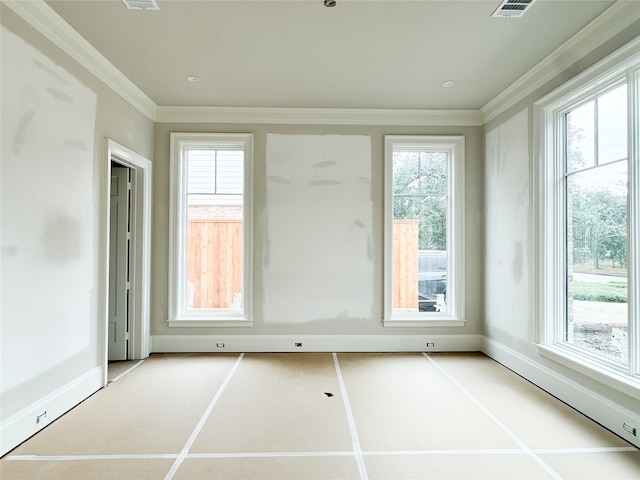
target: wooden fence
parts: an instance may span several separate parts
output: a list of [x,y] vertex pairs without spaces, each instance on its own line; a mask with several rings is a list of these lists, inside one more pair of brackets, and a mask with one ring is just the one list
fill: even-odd
[[189,308],[229,308],[234,301],[234,294],[242,294],[242,251],[243,247],[242,220],[224,219],[198,220],[190,221],[188,225],[188,260]]
[[393,309],[396,310],[400,309],[410,311],[418,311],[418,246],[419,220],[393,220]]

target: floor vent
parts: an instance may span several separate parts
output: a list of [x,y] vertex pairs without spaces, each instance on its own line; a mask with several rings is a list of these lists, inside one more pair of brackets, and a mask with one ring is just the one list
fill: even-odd
[[492,17],[509,18],[518,18],[523,16],[535,2],[537,0],[503,0],[500,6],[493,12]]
[[133,10],[159,10],[159,6],[157,4],[155,0],[122,0],[128,9]]

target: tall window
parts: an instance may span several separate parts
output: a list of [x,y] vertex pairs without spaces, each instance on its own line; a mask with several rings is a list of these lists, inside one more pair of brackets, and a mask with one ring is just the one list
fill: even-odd
[[436,325],[462,325],[464,318],[464,275],[463,258],[464,214],[464,137],[402,136],[385,136],[385,325],[401,326]]
[[171,301],[170,324],[183,326],[191,322],[201,325],[208,321],[216,324],[245,325],[251,322],[251,208],[252,136],[248,134],[225,135],[172,133],[171,138],[171,250],[170,295]]
[[638,93],[640,89],[640,54],[631,45],[539,102],[535,108],[539,118],[540,150],[541,154],[540,221],[542,256],[540,275],[541,351],[572,366],[593,368],[593,372],[618,379],[623,389],[640,379],[640,343],[638,310],[639,254],[638,237],[640,184],[638,150],[640,115]]
[[628,194],[627,115],[627,84],[621,84],[564,113],[564,134],[565,167],[564,184],[566,200],[565,228],[566,232],[566,260],[567,310],[563,330],[564,339],[570,344],[625,364],[628,360],[628,214],[627,210]]

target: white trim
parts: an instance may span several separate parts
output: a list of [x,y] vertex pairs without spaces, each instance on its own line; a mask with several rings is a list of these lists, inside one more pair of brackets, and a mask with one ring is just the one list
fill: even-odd
[[492,339],[484,337],[482,352],[549,393],[607,428],[619,436],[640,448],[640,437],[635,437],[623,428],[623,423],[636,426],[640,424],[640,411],[629,410],[617,403],[613,399],[605,397],[600,391],[591,389],[579,383],[571,377],[567,377]]
[[[171,132],[170,137],[170,224],[169,247],[169,280],[168,284],[169,310],[168,323],[170,327],[203,326],[231,326],[246,327],[252,325],[253,317],[253,133],[193,133]],[[237,311],[222,312],[214,311],[187,311],[187,208],[185,199],[187,188],[186,152],[191,148],[204,147],[214,149],[229,145],[244,151],[243,218],[243,257],[242,261],[243,275],[242,308]]]
[[487,123],[512,107],[555,78],[578,60],[584,57],[599,47],[605,42],[640,18],[640,10],[634,1],[621,1],[616,3],[544,59],[511,85],[481,108],[482,120],[483,125]]
[[[628,181],[629,201],[628,219],[629,223],[628,238],[628,246],[640,245],[640,67],[629,73],[629,81],[628,100],[629,118],[636,119],[630,123],[628,135],[629,141],[629,177]],[[629,321],[628,332],[628,338],[640,339],[640,275],[635,275],[629,275],[628,288],[629,318],[637,321]],[[634,345],[630,345],[629,354],[629,370],[635,374],[636,378],[640,379],[640,341]],[[638,249],[628,248],[628,265],[637,270],[640,269],[640,253]]]
[[20,1],[16,0],[3,0],[2,3],[8,7],[54,44],[75,60],[125,100],[151,120],[155,120],[157,105],[139,88],[109,61],[104,56],[73,28],[43,0]]
[[556,103],[564,105],[568,103],[578,103],[584,95],[584,90],[596,89],[606,84],[611,82],[608,78],[617,72],[621,72],[630,67],[640,59],[640,36],[639,36],[618,49],[609,55],[535,102],[536,107],[548,109],[556,109],[560,107]]
[[[638,144],[640,136],[640,123],[637,117],[637,93],[634,89],[640,89],[640,36],[611,54],[577,76],[548,94],[534,104],[534,196],[536,212],[536,259],[535,302],[536,333],[535,340],[540,354],[623,392],[640,393],[637,388],[640,378],[640,356],[636,333],[640,327],[640,299],[633,287],[637,281],[637,243],[639,225],[636,214],[640,200],[640,170],[638,166]],[[600,361],[565,342],[563,321],[566,309],[566,252],[564,156],[564,114],[587,99],[593,98],[625,78],[629,87],[629,170],[629,211],[627,216],[629,232],[628,285],[629,311],[629,367],[604,359]]]
[[159,106],[111,63],[43,0],[2,0],[4,4],[147,117],[159,123],[245,123],[270,124],[381,125],[430,126],[482,126],[517,103],[565,70],[567,66],[595,50],[600,45],[640,18],[640,14],[634,2],[620,0],[501,93],[478,110],[421,110],[286,108],[218,107]]
[[[421,352],[425,351],[442,352],[468,352],[479,351],[482,345],[482,337],[477,334],[441,335],[417,334],[413,335],[152,335],[152,353],[205,352]],[[426,347],[427,343],[435,343],[433,347]],[[295,347],[296,343],[301,343],[303,347]],[[216,346],[223,343],[223,347]]]
[[[0,423],[0,457],[45,427],[98,390],[103,387],[104,369],[100,367],[95,367],[82,375],[51,393],[27,406]],[[36,422],[36,418],[40,416],[46,411],[46,416],[42,417],[42,421]]]
[[579,349],[575,349],[568,345],[535,345],[539,354],[576,371],[601,383],[632,397],[640,398],[640,378],[635,378],[624,374],[618,369],[608,367],[606,359],[600,361],[596,361],[588,355],[580,354]]
[[[383,326],[388,327],[438,327],[442,326],[455,327],[464,326],[465,320],[465,182],[465,136],[426,136],[404,135],[385,135],[384,140],[384,314]],[[446,238],[448,254],[447,291],[449,313],[425,312],[415,312],[401,313],[393,311],[393,176],[392,155],[397,145],[400,149],[407,147],[428,151],[446,151],[449,158],[449,168],[447,192],[448,198],[448,206],[447,210],[448,220]]]
[[[121,145],[108,137],[106,141],[105,166],[104,178],[105,184],[104,210],[106,216],[104,221],[106,249],[103,253],[103,261],[105,265],[105,298],[108,298],[109,275],[108,260],[109,250],[108,246],[110,209],[110,174],[112,161],[132,169],[132,179],[134,194],[132,201],[132,233],[131,264],[132,278],[131,303],[133,323],[130,333],[130,359],[142,359],[148,357],[150,350],[150,294],[151,276],[150,272],[151,260],[150,252],[151,248],[152,190],[152,162],[148,159]],[[106,302],[103,310],[105,317],[104,325],[105,345],[105,355],[107,354],[106,339],[108,328],[108,306]]]
[[249,124],[294,124],[317,125],[388,125],[411,126],[482,126],[482,118],[480,110],[408,110],[386,109],[343,109],[321,108],[269,108],[247,107],[198,107],[176,106],[159,106],[156,113],[156,123],[194,123]]
[[173,320],[169,319],[168,322],[169,327],[203,327],[207,328],[214,327],[253,327],[253,320],[247,319],[243,316],[238,316],[237,319],[230,319],[227,317],[219,320],[211,319],[204,319],[200,320],[196,319],[181,319]]
[[466,319],[462,318],[448,319],[437,318],[433,319],[423,318],[412,318],[416,314],[412,312],[410,313],[396,313],[391,317],[383,319],[383,326],[388,327],[407,327],[411,328],[434,327],[464,327],[465,325]]

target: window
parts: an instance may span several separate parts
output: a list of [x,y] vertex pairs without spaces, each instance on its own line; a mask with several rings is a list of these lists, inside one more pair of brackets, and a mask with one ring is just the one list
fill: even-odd
[[540,305],[539,345],[542,353],[630,393],[637,394],[640,383],[640,336],[636,333],[640,325],[637,286],[640,280],[638,230],[640,193],[638,148],[640,117],[638,93],[640,89],[640,56],[636,40],[635,45],[626,47],[537,103],[536,110],[540,155],[539,170],[540,238],[541,254],[539,291]]
[[220,326],[246,326],[251,324],[251,306],[252,224],[251,217],[252,167],[252,134],[205,134],[171,133],[171,200],[170,239],[170,326],[205,325],[209,323]]
[[464,138],[459,136],[385,136],[385,326],[460,326],[464,324]]

